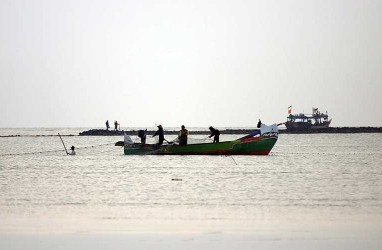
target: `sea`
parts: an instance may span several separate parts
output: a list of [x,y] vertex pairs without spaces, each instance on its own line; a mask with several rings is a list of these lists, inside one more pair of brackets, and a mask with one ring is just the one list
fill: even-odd
[[[78,136],[85,128],[1,128],[0,133],[0,249],[230,249],[234,248],[247,249],[382,249],[382,134],[365,133],[351,134],[281,134],[269,156],[125,156],[122,147],[113,144],[123,140],[123,136]],[[194,135],[190,134],[190,142],[208,141],[205,135]],[[76,156],[66,155],[59,133],[67,149],[75,145]],[[220,141],[235,139],[241,135],[221,135]],[[155,142],[155,138],[149,138],[149,142]],[[170,136],[164,136],[169,140],[174,139]]]

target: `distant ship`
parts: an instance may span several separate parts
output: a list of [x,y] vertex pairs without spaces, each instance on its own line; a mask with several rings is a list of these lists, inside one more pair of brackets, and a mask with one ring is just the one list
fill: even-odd
[[288,113],[287,122],[285,122],[285,125],[288,131],[298,131],[316,129],[324,129],[329,127],[332,119],[330,119],[327,113],[322,113],[317,109],[319,108],[312,108],[312,114],[302,114],[304,113],[296,114],[292,114],[292,106],[288,107]]

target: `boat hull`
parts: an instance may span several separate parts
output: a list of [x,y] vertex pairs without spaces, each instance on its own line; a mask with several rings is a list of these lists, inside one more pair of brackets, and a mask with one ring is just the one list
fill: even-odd
[[156,145],[150,144],[142,145],[137,143],[131,144],[125,144],[124,149],[124,154],[127,155],[198,155],[268,155],[275,144],[277,140],[277,135],[272,136],[262,136],[217,143],[191,144],[185,146],[173,145],[162,145],[159,149]]

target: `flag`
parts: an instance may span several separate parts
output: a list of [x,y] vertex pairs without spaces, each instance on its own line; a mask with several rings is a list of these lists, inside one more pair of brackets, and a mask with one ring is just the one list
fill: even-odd
[[292,112],[292,106],[289,106],[288,109],[288,114],[291,114]]

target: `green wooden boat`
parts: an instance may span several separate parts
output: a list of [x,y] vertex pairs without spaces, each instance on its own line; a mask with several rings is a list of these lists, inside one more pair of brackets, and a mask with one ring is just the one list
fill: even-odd
[[261,129],[257,130],[250,134],[235,140],[216,143],[207,143],[189,144],[184,146],[180,146],[176,144],[166,144],[159,147],[155,144],[147,144],[143,145],[139,143],[133,143],[129,136],[125,135],[124,154],[127,155],[268,155],[278,139],[278,132],[277,125],[269,126],[262,126]]

